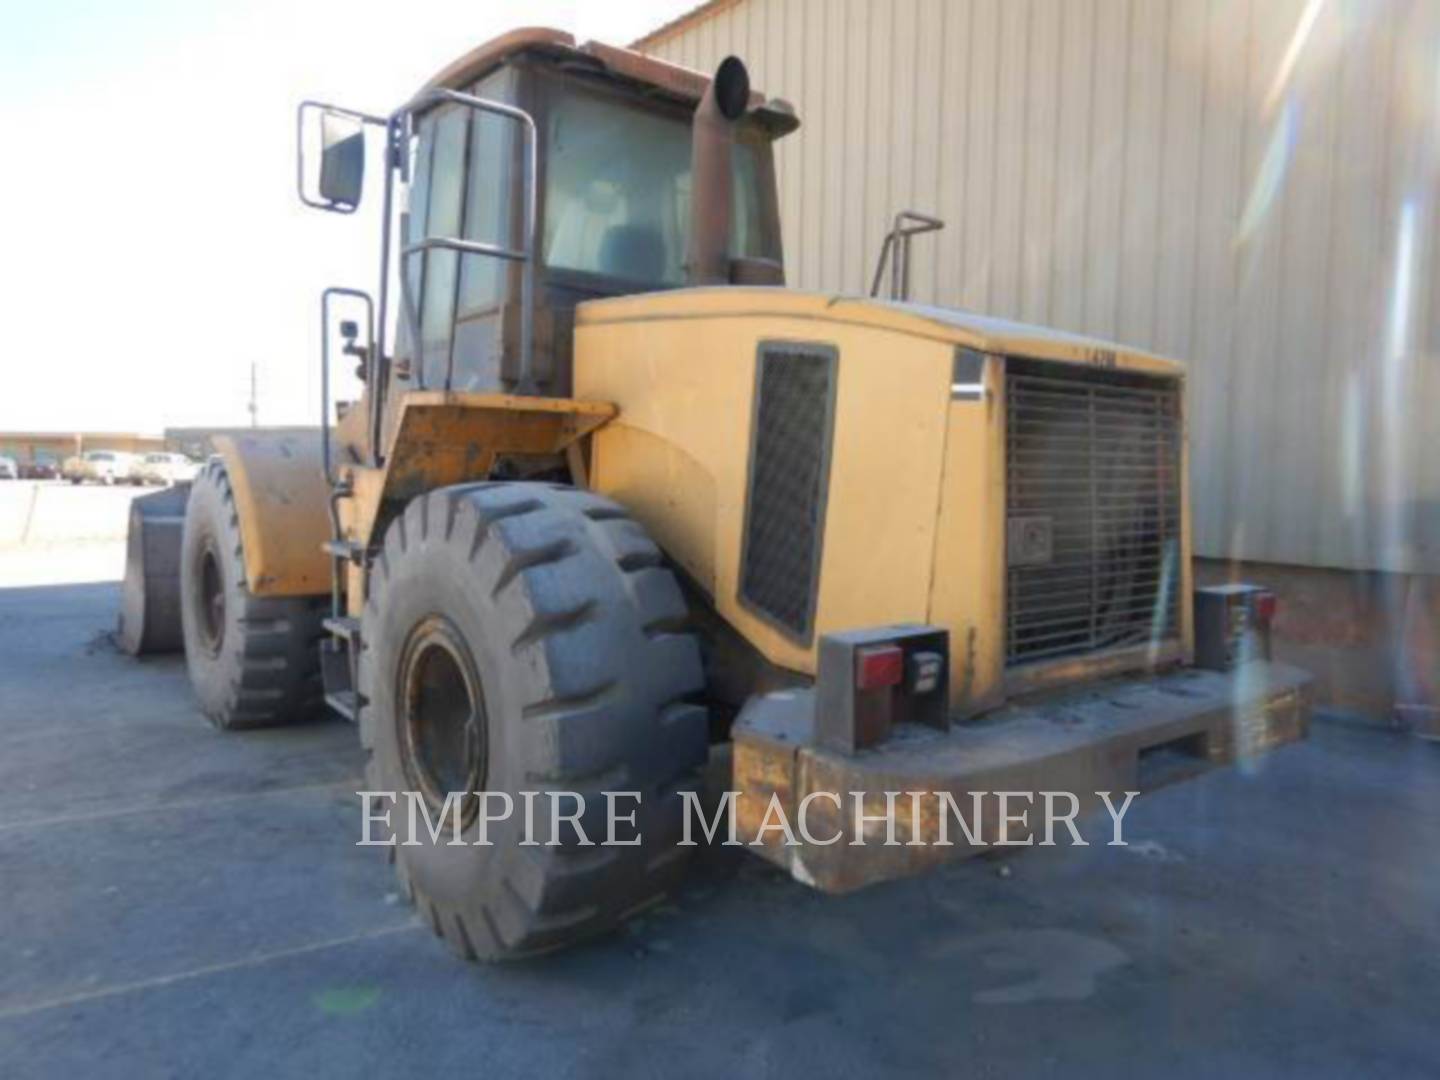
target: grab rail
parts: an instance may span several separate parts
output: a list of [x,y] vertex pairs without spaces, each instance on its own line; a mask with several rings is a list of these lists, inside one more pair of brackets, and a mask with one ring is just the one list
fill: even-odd
[[936,217],[905,209],[895,216],[891,231],[887,234],[881,249],[870,292],[871,297],[878,297],[887,261],[890,261],[891,277],[890,299],[903,301],[909,299],[910,277],[910,244],[913,236],[942,229],[945,223]]
[[[422,93],[399,112],[411,120],[442,104],[454,104],[506,118],[520,124],[524,138],[523,219],[523,246],[516,248],[453,237],[427,237],[401,249],[399,281],[404,312],[410,331],[411,346],[418,360],[423,354],[420,321],[409,287],[408,261],[412,256],[434,250],[450,250],[465,254],[493,257],[522,263],[519,393],[533,392],[533,327],[537,254],[536,238],[537,224],[536,191],[538,168],[537,130],[533,117],[523,109],[444,88],[437,88]],[[447,357],[444,389],[450,390],[453,377],[454,353],[453,345]]]

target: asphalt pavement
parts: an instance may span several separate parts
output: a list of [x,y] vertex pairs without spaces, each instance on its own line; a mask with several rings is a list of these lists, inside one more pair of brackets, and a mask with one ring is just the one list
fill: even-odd
[[404,906],[382,852],[359,847],[359,755],[353,730],[340,720],[247,735],[217,733],[196,713],[180,658],[135,662],[112,645],[122,551],[112,544],[0,553],[0,1076],[482,1075],[608,1076],[951,1075],[1436,1075],[1440,1063],[1440,746],[1329,720],[1251,769],[1224,769],[1139,799],[1126,819],[1128,848],[1107,847],[1108,819],[1089,822],[1090,847],[1028,850],[837,898],[816,894],[742,852],[708,851],[674,901],[597,943],[523,965],[479,966],[458,962]]

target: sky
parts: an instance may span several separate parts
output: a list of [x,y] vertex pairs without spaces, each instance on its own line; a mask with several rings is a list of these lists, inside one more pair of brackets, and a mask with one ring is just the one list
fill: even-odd
[[695,5],[694,1],[410,0],[403,4],[373,0],[237,0],[227,3],[174,0],[49,0],[45,4],[11,5],[0,19],[0,121],[10,140],[0,184],[5,230],[0,275],[8,348],[0,384],[0,430],[95,430],[157,432],[167,426],[247,424],[251,365],[256,367],[260,424],[319,423],[319,293],[331,283],[375,290],[378,270],[378,170],[370,162],[366,211],[350,217],[305,209],[295,194],[294,109],[311,97],[382,114],[400,105],[434,72],[477,44],[519,26],[546,25],[622,46]]

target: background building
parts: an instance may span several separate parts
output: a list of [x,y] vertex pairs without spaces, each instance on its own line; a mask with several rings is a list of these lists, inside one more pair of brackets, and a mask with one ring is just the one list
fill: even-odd
[[[257,430],[248,426],[227,427],[167,427],[163,434],[116,432],[0,432],[0,455],[13,457],[23,466],[31,464],[52,464],[57,467],[66,459],[90,450],[109,450],[137,454],[164,450],[183,453],[195,460],[202,461],[214,452],[213,436],[245,434]],[[315,430],[307,427],[268,426],[259,430],[270,432],[299,432]]]
[[107,450],[130,453],[144,453],[166,449],[164,436],[122,432],[0,432],[0,455],[13,457],[25,472],[28,466],[40,465],[58,469],[66,459],[90,450]]
[[1283,587],[1281,626],[1288,654],[1318,672],[1332,699],[1367,706],[1434,701],[1440,626],[1440,462],[1440,364],[1436,363],[1440,279],[1434,273],[1440,108],[1440,4],[1408,0],[713,0],[635,43],[641,50],[708,72],[729,52],[745,58],[757,88],[795,103],[803,128],[777,148],[789,283],[806,289],[865,291],[889,221],[902,208],[934,213],[947,223],[942,234],[916,239],[912,298],[1118,339],[1188,362],[1194,542],[1202,576],[1239,571]]

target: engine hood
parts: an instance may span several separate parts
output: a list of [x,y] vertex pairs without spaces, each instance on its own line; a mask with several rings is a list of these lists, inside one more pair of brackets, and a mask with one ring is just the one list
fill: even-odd
[[577,309],[578,325],[667,319],[745,317],[772,315],[872,326],[955,344],[987,353],[1119,368],[1173,376],[1181,376],[1184,367],[1179,361],[1122,344],[952,308],[784,288],[725,286],[683,289],[590,301]]

